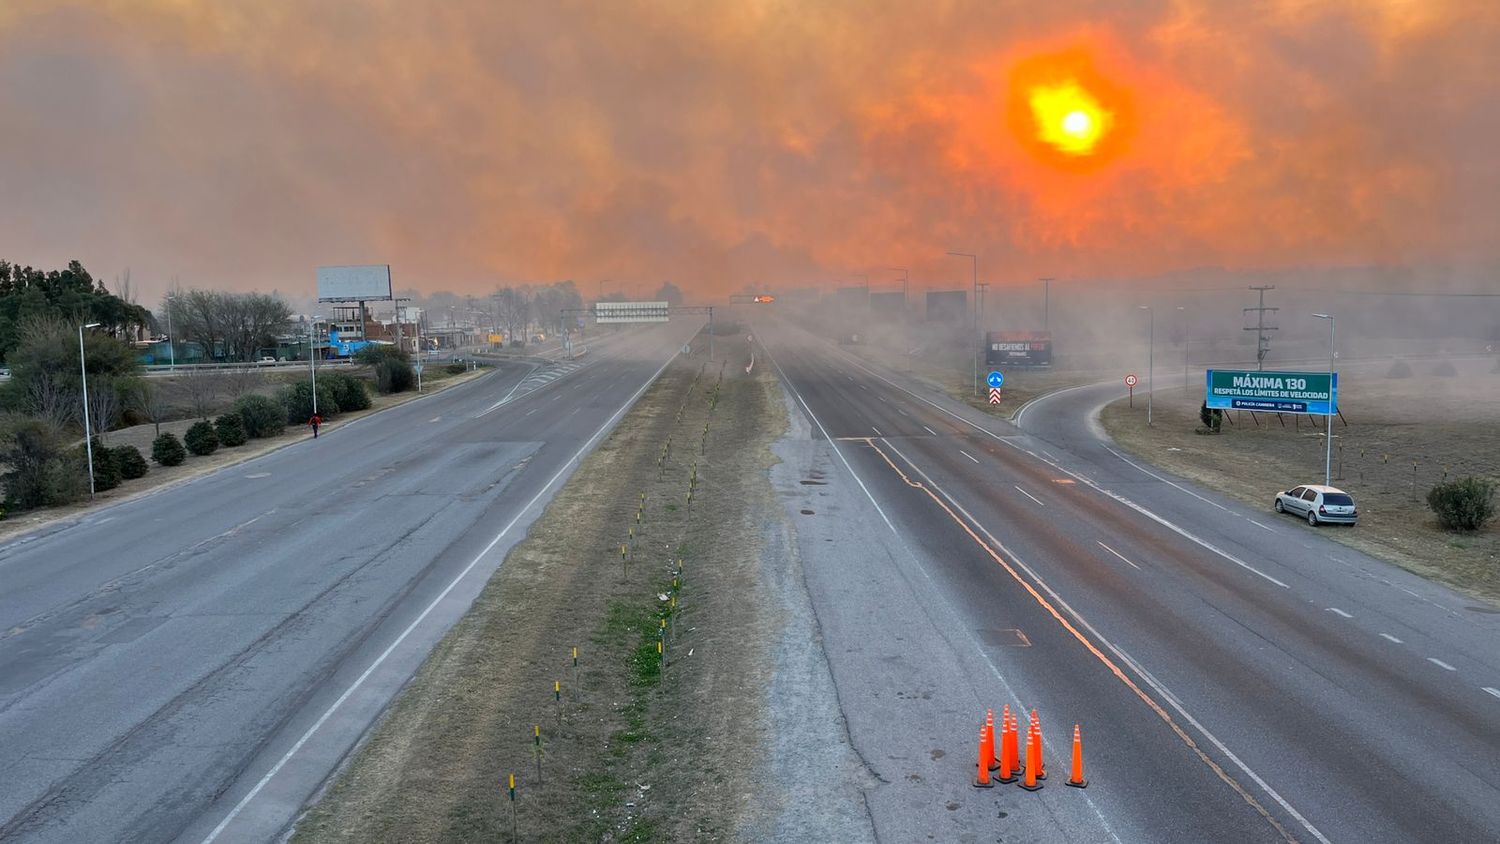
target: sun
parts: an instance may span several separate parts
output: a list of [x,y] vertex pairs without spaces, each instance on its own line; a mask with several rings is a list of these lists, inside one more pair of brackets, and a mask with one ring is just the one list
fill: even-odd
[[1075,80],[1033,86],[1029,91],[1028,100],[1037,140],[1067,156],[1087,156],[1093,154],[1113,126],[1114,116],[1096,97]]

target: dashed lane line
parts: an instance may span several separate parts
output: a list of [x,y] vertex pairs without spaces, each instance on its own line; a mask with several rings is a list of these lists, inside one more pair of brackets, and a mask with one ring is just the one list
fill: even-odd
[[930,434],[934,436],[938,435],[936,431],[927,426],[923,425],[922,427]]
[[1378,634],[1383,638],[1394,643],[1399,644],[1403,644],[1403,640],[1400,639],[1392,635],[1387,633],[1382,632]]
[[1427,660],[1435,665],[1448,671],[1456,671],[1455,667],[1441,660],[1431,657],[1427,657]]
[[1500,690],[1492,687],[1482,687],[1483,691],[1497,698],[1500,698]]
[[1045,506],[1044,502],[1017,485],[1013,485],[1016,490],[1040,506]]
[[1101,541],[1095,542],[1107,551],[1137,570],[1141,570],[1141,567]]
[[1344,618],[1352,618],[1353,615],[1337,607],[1327,607],[1326,611],[1332,612]]
[[977,464],[981,461],[964,451],[965,450],[959,449],[960,453],[962,454],[973,462]]

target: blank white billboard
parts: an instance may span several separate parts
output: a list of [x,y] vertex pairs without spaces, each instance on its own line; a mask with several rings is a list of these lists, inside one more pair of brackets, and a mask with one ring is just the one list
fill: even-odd
[[664,300],[654,302],[599,302],[595,304],[595,323],[634,323],[665,322],[669,321],[669,303]]
[[317,268],[317,280],[318,298],[320,302],[389,300],[393,298],[389,265],[358,265],[354,266],[327,266]]

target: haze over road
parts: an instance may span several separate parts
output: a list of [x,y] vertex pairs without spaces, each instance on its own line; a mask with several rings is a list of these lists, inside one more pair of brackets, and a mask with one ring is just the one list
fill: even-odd
[[[554,380],[530,364],[503,364],[496,373],[163,492],[107,508],[0,547],[0,839],[35,842],[200,840],[218,828],[220,841],[263,841],[278,834],[464,608],[587,450],[680,347],[692,326],[676,324],[622,336]],[[219,823],[239,806],[232,824]]]
[[[784,323],[765,320],[754,331],[792,395],[807,441],[788,458],[807,486],[782,486],[790,512],[801,512],[800,549],[853,744],[882,782],[868,798],[878,835],[904,841],[935,829],[947,837],[995,831],[1027,840],[1118,841],[1492,841],[1500,818],[1500,619],[1478,603],[1337,544],[1291,520],[1251,510],[1130,464],[1111,452],[1088,430],[1088,413],[1118,387],[1074,390],[1027,410],[1021,431]],[[970,789],[976,719],[1004,703],[1039,711],[1049,738],[1054,779],[1041,794]],[[1065,737],[1075,720],[1083,724],[1090,788],[1082,793],[1059,787],[1067,764]]]

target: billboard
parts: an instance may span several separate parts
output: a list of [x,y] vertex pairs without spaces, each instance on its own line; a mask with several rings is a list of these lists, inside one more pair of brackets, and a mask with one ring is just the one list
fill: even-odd
[[670,304],[665,301],[655,301],[651,302],[595,302],[595,321],[600,324],[617,323],[651,323],[668,321]]
[[960,290],[958,291],[931,291],[926,294],[926,321],[931,322],[954,323],[964,322],[968,317],[968,291]]
[[986,333],[986,362],[991,365],[1004,365],[1028,367],[1046,367],[1052,364],[1052,343],[1050,332],[1020,331],[1003,331]]
[[1337,412],[1338,374],[1326,372],[1287,372],[1236,370],[1206,370],[1206,402],[1209,408],[1250,410],[1315,415],[1330,415]]
[[317,268],[317,279],[318,301],[323,302],[388,300],[393,299],[389,265],[362,265],[358,266],[329,266]]

